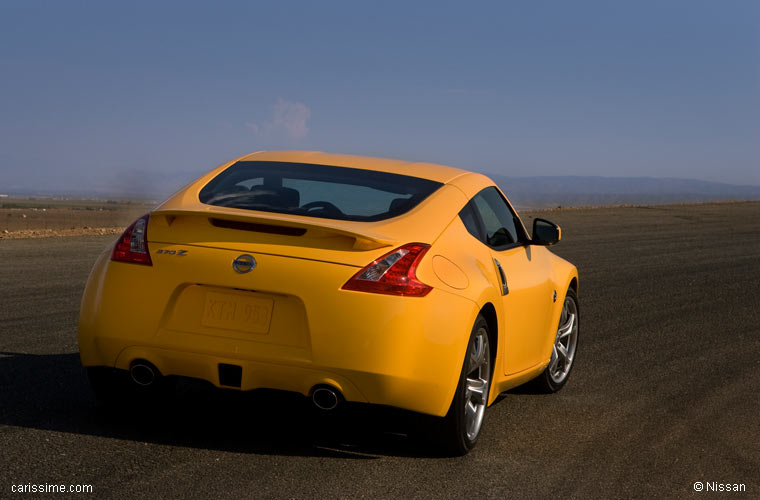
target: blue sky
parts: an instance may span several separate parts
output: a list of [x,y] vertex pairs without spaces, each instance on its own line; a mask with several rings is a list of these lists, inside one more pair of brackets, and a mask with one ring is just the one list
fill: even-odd
[[0,1],[0,189],[117,189],[121,185],[139,188],[160,181],[178,186],[192,176],[242,154],[261,149],[309,149],[443,163],[474,170],[513,176],[578,175],[677,177],[760,185],[760,1],[689,1],[373,2],[46,2]]

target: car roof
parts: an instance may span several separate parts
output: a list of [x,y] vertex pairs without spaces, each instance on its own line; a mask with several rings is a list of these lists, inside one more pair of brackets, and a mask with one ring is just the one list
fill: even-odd
[[458,177],[469,173],[468,171],[452,167],[430,163],[415,162],[350,155],[333,154],[315,151],[260,151],[239,158],[238,161],[262,161],[285,162],[314,164],[336,166],[378,171],[411,176],[427,179],[443,183],[448,183]]
[[[443,186],[409,212],[401,216],[375,222],[365,222],[319,219],[297,215],[265,214],[267,219],[322,225],[345,230],[364,233],[370,231],[382,240],[432,242],[451,221],[468,200],[483,188],[493,185],[493,181],[481,174],[441,165],[346,155],[340,155],[309,151],[263,151],[246,155],[217,167],[173,195],[153,211],[166,216],[168,220],[178,214],[226,214],[237,217],[250,217],[260,212],[214,206],[200,202],[199,191],[212,179],[238,161],[259,161],[305,163],[340,166],[408,175],[441,182]],[[417,223],[410,224],[410,219],[417,218]]]

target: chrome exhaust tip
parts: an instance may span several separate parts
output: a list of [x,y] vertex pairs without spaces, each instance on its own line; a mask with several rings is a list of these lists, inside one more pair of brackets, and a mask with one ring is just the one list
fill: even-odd
[[319,410],[328,411],[335,409],[339,404],[343,398],[338,390],[328,385],[323,385],[317,386],[312,390],[312,402]]
[[147,387],[153,385],[156,381],[160,374],[156,368],[150,363],[144,360],[134,360],[131,365],[129,372],[133,382],[140,386]]

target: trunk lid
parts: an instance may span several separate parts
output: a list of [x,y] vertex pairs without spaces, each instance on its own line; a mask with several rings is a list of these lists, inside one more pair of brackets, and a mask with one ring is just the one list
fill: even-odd
[[182,193],[170,199],[151,213],[147,236],[149,242],[215,248],[245,253],[277,255],[361,267],[399,245],[412,242],[433,243],[466,201],[463,194],[456,187],[444,185],[438,192],[404,215],[390,219],[376,222],[362,222],[338,220],[207,205]]

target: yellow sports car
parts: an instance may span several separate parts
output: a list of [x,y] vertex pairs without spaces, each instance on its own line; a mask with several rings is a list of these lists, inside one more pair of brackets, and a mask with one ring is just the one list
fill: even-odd
[[567,381],[577,349],[579,323],[577,268],[546,249],[561,239],[558,225],[535,218],[531,237],[501,190],[486,176],[446,166],[312,152],[257,152],[223,165],[187,186],[137,221],[96,261],[84,292],[79,322],[79,349],[96,395],[106,397],[129,392],[148,395],[164,389],[178,376],[202,379],[221,387],[245,390],[265,388],[299,392],[327,411],[347,401],[392,406],[434,416],[436,441],[454,455],[467,453],[478,440],[486,408],[501,392],[529,381],[547,393],[559,390]]

